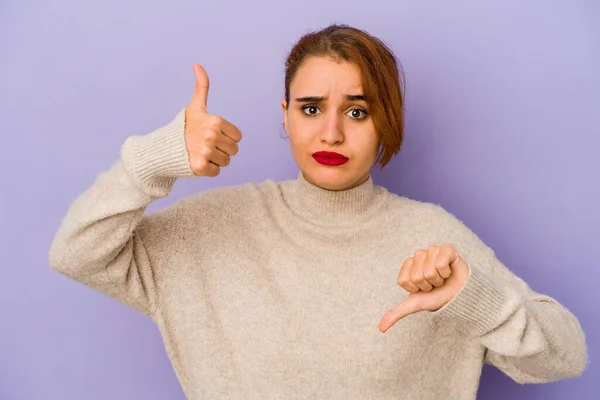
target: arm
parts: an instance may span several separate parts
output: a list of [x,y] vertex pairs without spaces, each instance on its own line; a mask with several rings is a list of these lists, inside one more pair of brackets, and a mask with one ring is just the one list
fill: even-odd
[[494,252],[460,221],[444,211],[444,220],[448,223],[450,235],[449,242],[455,246],[461,256],[470,267],[469,275],[463,287],[453,299],[435,313],[442,317],[452,319],[463,333],[479,340],[486,349],[485,362],[495,366],[519,383],[537,383],[548,382],[581,375],[588,359],[584,333],[576,317],[554,299],[546,295],[533,291],[524,281],[514,274],[495,257]]
[[178,224],[178,206],[172,206],[155,213],[144,215],[145,208],[153,201],[168,196],[177,177],[191,177],[195,176],[190,168],[184,135],[185,111],[181,111],[171,123],[145,136],[133,136],[127,139],[121,149],[121,159],[109,170],[100,175],[94,184],[72,204],[55,237],[50,250],[49,259],[51,267],[57,271],[145,314],[151,317],[157,305],[158,296]]
[[168,196],[177,177],[218,176],[222,167],[229,165],[231,156],[237,154],[241,131],[225,119],[205,112],[210,81],[204,69],[197,63],[194,67],[196,78],[195,92],[187,108],[181,111],[171,123],[145,136],[133,136],[127,139],[122,148],[121,159],[111,169],[100,176],[90,189],[81,195],[72,205],[51,246],[49,259],[52,268],[125,304],[153,318],[158,305],[161,287],[169,267],[170,257],[177,242],[181,208],[178,204],[156,213],[144,215],[145,208],[153,201]]

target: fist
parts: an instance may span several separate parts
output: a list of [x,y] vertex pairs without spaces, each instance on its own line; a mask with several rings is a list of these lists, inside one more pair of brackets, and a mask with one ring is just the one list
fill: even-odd
[[238,153],[238,143],[242,137],[240,130],[235,126],[223,118],[215,115],[208,114],[206,110],[209,87],[209,79],[203,67],[197,64],[193,66],[196,78],[195,90],[191,100],[185,111],[185,140],[191,168],[196,176],[208,176],[213,177],[219,175],[221,168],[229,165],[231,157]]
[[421,311],[435,311],[447,304],[460,290],[467,280],[469,273],[469,267],[459,255],[456,249],[451,244],[445,244],[441,246],[429,246],[426,250],[418,249],[413,256],[406,259],[402,265],[398,277],[398,284],[404,289],[410,293],[406,300],[387,312],[380,321],[379,330],[383,333],[399,320],[410,314]]

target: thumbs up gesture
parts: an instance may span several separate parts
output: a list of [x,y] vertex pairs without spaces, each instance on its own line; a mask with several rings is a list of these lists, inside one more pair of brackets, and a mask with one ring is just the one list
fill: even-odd
[[193,67],[196,78],[195,90],[191,100],[185,111],[185,140],[191,168],[196,176],[208,176],[213,177],[219,175],[221,167],[225,167],[229,165],[231,157],[238,153],[238,143],[242,137],[240,130],[235,126],[220,116],[208,114],[206,110],[209,87],[209,79],[203,67],[195,63]]
[[460,290],[464,286],[469,274],[469,267],[460,256],[455,248],[448,243],[441,246],[430,246],[427,250],[421,249],[417,250],[413,257],[407,258],[401,266],[398,278],[398,284],[411,294],[403,302],[385,313],[380,322],[379,329],[382,333],[386,331],[397,322],[408,315],[421,311],[436,311],[449,302]]

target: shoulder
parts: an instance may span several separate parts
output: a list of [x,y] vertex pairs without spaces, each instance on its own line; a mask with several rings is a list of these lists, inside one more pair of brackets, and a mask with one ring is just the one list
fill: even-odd
[[405,196],[398,195],[387,191],[388,202],[390,211],[392,214],[404,219],[418,220],[422,222],[441,223],[450,223],[456,218],[440,205],[428,202],[409,198]]
[[179,214],[179,218],[190,223],[196,223],[201,219],[204,224],[209,224],[213,221],[220,224],[227,222],[234,223],[240,223],[247,219],[254,219],[261,214],[261,210],[268,208],[268,204],[272,202],[277,190],[277,182],[266,180],[258,183],[249,182],[238,185],[215,187],[190,195],[178,200],[173,206]]
[[493,256],[493,250],[488,247],[475,232],[464,223],[462,219],[440,205],[432,203],[407,198],[390,193],[390,204],[392,204],[392,213],[395,217],[394,222],[396,226],[405,225],[414,235],[425,237],[438,244],[445,243],[450,243],[463,254],[468,256],[477,255]]
[[391,218],[396,224],[410,224],[415,229],[437,234],[444,237],[449,237],[472,236],[473,233],[460,218],[439,204],[413,199],[388,192],[388,201]]

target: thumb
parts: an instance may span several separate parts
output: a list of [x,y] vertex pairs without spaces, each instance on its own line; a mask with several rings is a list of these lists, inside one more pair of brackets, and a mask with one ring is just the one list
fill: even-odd
[[206,112],[208,94],[209,90],[209,79],[207,74],[205,70],[202,66],[198,64],[194,64],[193,69],[195,74],[196,82],[194,93],[190,102],[190,107],[198,111]]
[[409,315],[423,310],[418,301],[418,296],[411,294],[401,303],[385,313],[379,324],[379,329],[381,332],[385,332],[398,321],[403,318]]

